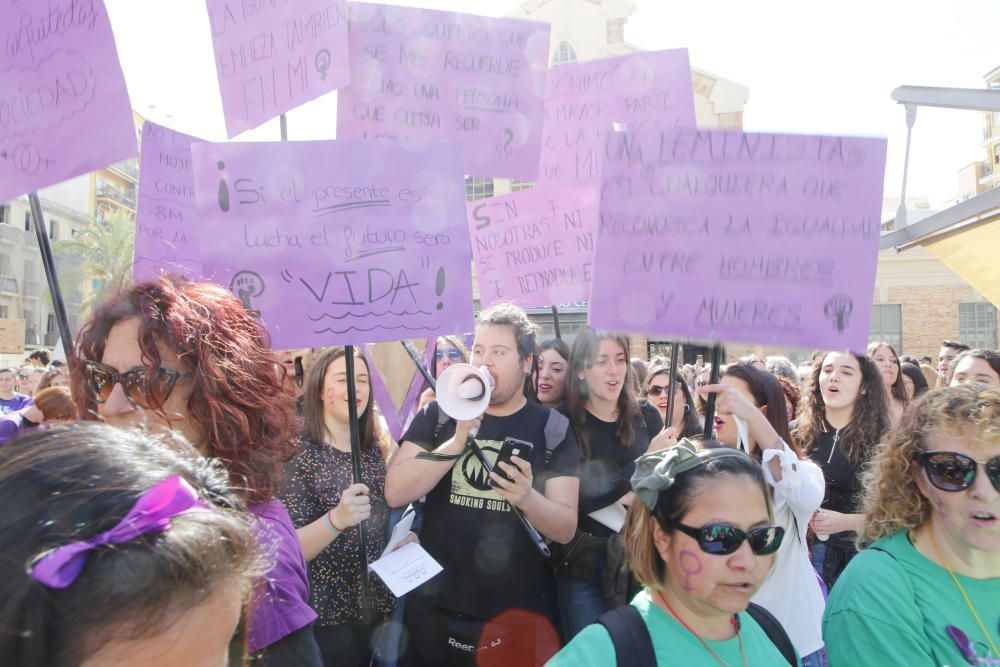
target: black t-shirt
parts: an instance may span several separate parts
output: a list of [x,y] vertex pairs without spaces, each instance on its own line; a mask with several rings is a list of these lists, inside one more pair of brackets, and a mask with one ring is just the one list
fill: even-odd
[[[420,589],[419,594],[436,596],[438,605],[447,610],[481,619],[490,619],[507,610],[515,608],[545,614],[552,608],[552,601],[547,599],[546,562],[507,502],[488,484],[489,479],[474,453],[468,447],[451,469],[427,496],[420,538],[422,546],[443,566],[444,572]],[[579,450],[570,428],[565,439],[554,450],[547,466],[545,428],[550,410],[530,400],[520,411],[506,417],[484,416],[475,441],[493,465],[506,437],[532,442],[531,462],[534,488],[542,493],[547,479],[563,476],[576,476],[579,464]],[[435,440],[434,432],[438,425],[438,405],[433,401],[417,414],[402,438],[430,451],[452,437],[455,431],[455,420],[448,420]]]
[[862,490],[861,475],[863,471],[861,466],[856,467],[852,465],[846,456],[846,444],[837,430],[824,426],[810,455],[812,459],[822,469],[826,482],[826,492],[822,508],[846,514],[858,513],[860,509],[860,497]]
[[[663,428],[663,421],[655,407],[642,403],[641,408],[642,420],[635,425],[635,440],[630,448],[623,447],[618,440],[616,422],[606,422],[586,411],[586,419],[589,456],[580,466],[579,529],[601,537],[610,536],[613,531],[587,515],[592,512],[607,506],[624,496],[630,489],[630,480],[635,467],[634,462],[647,451],[650,442]],[[569,418],[568,406],[560,405],[557,409]]]

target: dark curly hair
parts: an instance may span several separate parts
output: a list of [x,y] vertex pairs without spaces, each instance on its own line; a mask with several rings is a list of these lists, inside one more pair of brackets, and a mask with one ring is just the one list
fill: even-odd
[[[842,440],[845,444],[845,454],[852,466],[858,467],[867,463],[871,458],[879,442],[889,429],[890,423],[887,398],[880,372],[874,362],[867,356],[845,351],[859,363],[862,377],[858,396],[854,405],[851,422],[842,429]],[[820,389],[819,379],[827,354],[814,360],[811,377],[803,392],[796,426],[792,434],[800,449],[808,455],[812,453],[819,438],[826,415],[825,405]]]
[[81,419],[99,419],[94,400],[86,390],[80,362],[102,360],[106,340],[115,323],[132,318],[140,318],[138,345],[149,365],[146,377],[151,378],[162,365],[157,343],[170,347],[193,372],[193,389],[187,407],[191,420],[199,425],[207,438],[204,455],[220,459],[227,466],[233,487],[241,491],[249,506],[264,503],[276,496],[281,481],[283,464],[295,454],[294,438],[298,429],[293,399],[282,391],[282,378],[273,361],[267,331],[231,292],[215,284],[192,282],[173,275],[138,284],[104,301],[80,331],[72,365],[72,383]]

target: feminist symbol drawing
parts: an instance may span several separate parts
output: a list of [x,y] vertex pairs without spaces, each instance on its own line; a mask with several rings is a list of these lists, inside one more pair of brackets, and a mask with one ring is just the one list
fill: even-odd
[[849,324],[849,319],[853,309],[853,301],[850,296],[839,294],[830,298],[824,305],[824,315],[831,321],[838,332],[843,332]]
[[260,312],[253,309],[252,303],[252,299],[261,296],[265,290],[265,284],[262,278],[257,272],[244,270],[236,273],[231,281],[230,286],[231,291],[238,297],[246,309],[258,316]]

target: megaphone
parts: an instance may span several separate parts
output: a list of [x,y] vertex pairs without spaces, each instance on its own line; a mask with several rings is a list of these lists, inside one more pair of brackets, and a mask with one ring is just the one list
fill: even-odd
[[470,364],[460,363],[451,365],[442,372],[436,383],[436,398],[439,406],[447,416],[457,420],[473,419],[483,414],[488,407],[494,385],[492,377],[485,368],[478,368]]

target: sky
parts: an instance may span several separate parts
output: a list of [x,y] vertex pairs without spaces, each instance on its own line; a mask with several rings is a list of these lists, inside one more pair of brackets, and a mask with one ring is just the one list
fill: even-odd
[[[744,114],[744,130],[757,131],[888,137],[885,196],[900,196],[906,137],[904,108],[891,99],[892,90],[901,85],[984,88],[983,75],[1000,65],[1000,0],[840,0],[834,3],[811,0],[727,0],[676,2],[668,0],[635,0],[636,10],[625,27],[625,41],[648,50],[687,47],[693,67],[747,86],[751,92]],[[134,110],[153,121],[208,140],[223,141],[226,136],[204,0],[106,0]],[[948,206],[957,193],[957,170],[986,156],[981,145],[983,121],[979,112],[923,108],[918,111],[912,141],[907,197],[927,197],[933,207]],[[331,94],[287,113],[289,139],[335,139],[336,96]],[[521,4],[507,0],[415,0],[396,4],[496,16],[504,15]],[[242,140],[277,140],[280,135],[276,119],[238,138]]]

